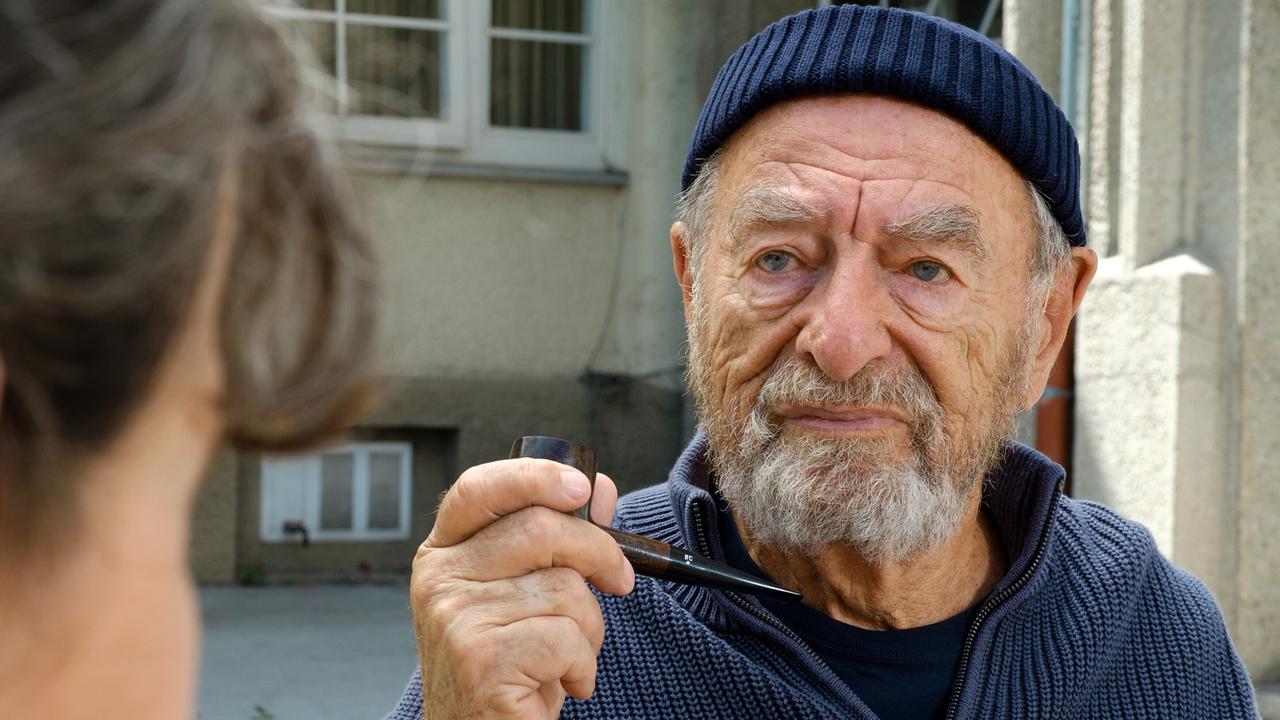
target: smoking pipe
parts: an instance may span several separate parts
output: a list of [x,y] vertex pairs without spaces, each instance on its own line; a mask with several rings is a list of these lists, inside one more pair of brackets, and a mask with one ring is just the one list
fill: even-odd
[[[800,600],[802,595],[688,550],[640,535],[597,524],[600,528],[613,537],[638,574],[680,583],[698,585],[790,601]],[[510,454],[511,458],[523,457],[549,459],[577,469],[587,477],[591,485],[593,498],[597,464],[596,454],[587,448],[563,439],[541,436],[525,436],[515,440]],[[585,504],[571,514],[590,522],[589,513],[591,502],[590,497]]]

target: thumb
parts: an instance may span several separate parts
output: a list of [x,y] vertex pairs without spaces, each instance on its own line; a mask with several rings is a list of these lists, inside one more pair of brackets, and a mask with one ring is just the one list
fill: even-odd
[[611,521],[616,508],[618,497],[617,487],[610,477],[602,473],[597,473],[591,501],[590,516],[593,522],[602,525],[611,525]]

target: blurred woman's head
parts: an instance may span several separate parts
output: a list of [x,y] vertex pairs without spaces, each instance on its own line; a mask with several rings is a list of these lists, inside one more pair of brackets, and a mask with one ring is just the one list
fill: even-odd
[[0,0],[0,578],[0,717],[172,718],[191,714],[197,651],[196,603],[186,559],[191,503],[207,462],[221,440],[257,450],[297,450],[328,440],[353,421],[369,402],[368,361],[373,330],[374,270],[369,243],[353,216],[343,183],[308,111],[307,72],[273,25],[247,0]]
[[[248,2],[172,0],[0,0],[0,550],[8,562],[59,548],[59,540],[74,539],[87,479],[83,469],[110,450],[151,398],[186,328],[201,319],[213,325],[208,372],[188,363],[176,380],[212,394],[217,432],[243,448],[297,450],[330,438],[351,422],[369,401],[366,367],[373,324],[373,266],[368,242],[352,215],[345,190],[308,110],[306,72],[279,33]],[[208,311],[199,315],[198,291],[207,290]]]

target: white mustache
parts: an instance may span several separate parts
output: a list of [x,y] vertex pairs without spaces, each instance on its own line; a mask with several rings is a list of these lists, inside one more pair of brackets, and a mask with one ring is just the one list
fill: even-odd
[[890,369],[877,366],[868,366],[846,381],[834,381],[817,367],[798,358],[792,357],[778,364],[757,394],[756,411],[764,413],[775,424],[778,408],[789,405],[885,407],[901,412],[914,427],[941,424],[943,410],[932,387],[919,372],[913,369]]

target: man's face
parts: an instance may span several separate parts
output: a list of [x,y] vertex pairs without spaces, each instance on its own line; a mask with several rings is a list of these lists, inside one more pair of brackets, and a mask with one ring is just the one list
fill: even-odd
[[711,446],[719,487],[754,540],[803,548],[838,542],[853,544],[871,561],[896,561],[942,542],[971,510],[972,488],[992,464],[1027,393],[1029,360],[1047,328],[1028,293],[1030,251],[1036,237],[1027,185],[1007,161],[963,125],[939,113],[893,99],[852,95],[792,101],[770,108],[733,136],[725,147],[719,185],[703,252],[691,268],[694,286],[686,308],[690,331],[690,381]]

